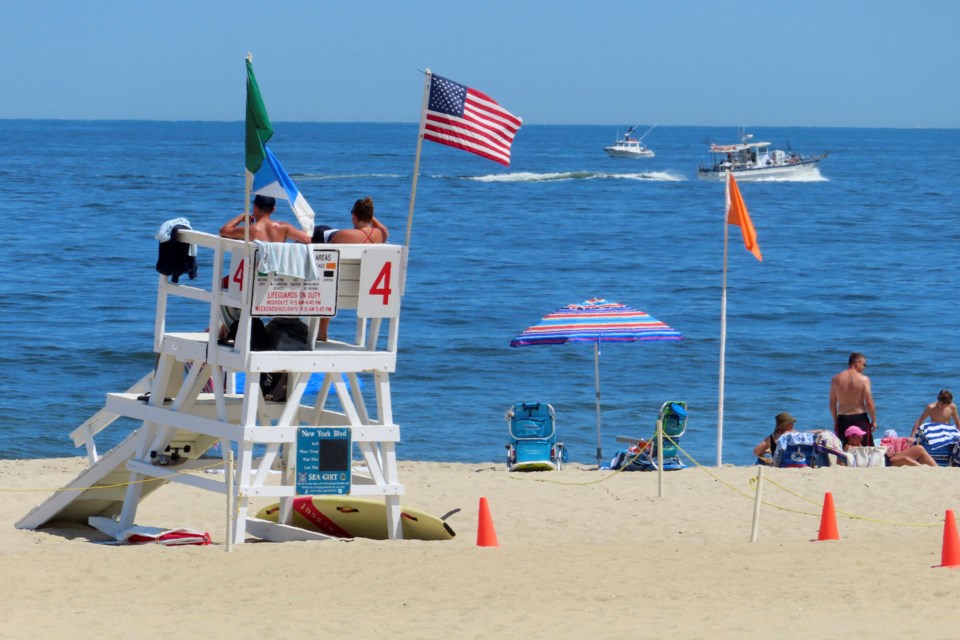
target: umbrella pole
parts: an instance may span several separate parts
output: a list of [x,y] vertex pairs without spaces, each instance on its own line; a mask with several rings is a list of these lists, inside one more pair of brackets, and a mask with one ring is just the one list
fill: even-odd
[[601,397],[599,371],[599,337],[595,345],[595,391],[596,413],[597,457],[597,465],[598,469],[602,466],[601,434]]

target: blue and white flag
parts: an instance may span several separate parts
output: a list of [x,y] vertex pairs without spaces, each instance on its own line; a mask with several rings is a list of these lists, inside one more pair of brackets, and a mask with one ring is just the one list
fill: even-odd
[[288,201],[303,230],[308,234],[313,233],[315,213],[298,189],[279,161],[270,149],[264,145],[265,157],[260,169],[254,174],[252,190],[253,195],[264,195]]

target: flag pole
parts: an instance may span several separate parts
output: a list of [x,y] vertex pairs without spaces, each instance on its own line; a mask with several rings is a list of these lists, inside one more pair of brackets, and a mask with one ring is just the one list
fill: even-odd
[[401,296],[403,293],[407,272],[408,257],[412,231],[412,224],[417,188],[422,144],[424,136],[426,116],[429,100],[429,95],[432,73],[429,67],[425,71],[425,78],[420,121],[419,125],[411,192],[409,202],[407,223],[404,244],[402,248],[402,256],[403,276],[401,284]]
[[727,285],[728,249],[729,223],[728,219],[730,204],[730,183],[731,175],[728,171],[725,191],[723,261],[722,280],[721,312],[719,373],[717,439],[717,467],[722,466],[722,453],[723,431],[724,403],[725,359],[726,331]]
[[407,225],[404,246],[408,248],[411,240],[412,224],[419,172],[419,168],[422,145],[424,135],[426,118],[432,73],[428,67],[425,71],[425,80],[420,121],[419,126],[411,193],[409,203]]
[[[250,288],[248,275],[250,272],[250,240],[249,236],[250,220],[250,203],[253,179],[253,175],[245,166],[244,170],[245,176],[244,217],[244,258],[243,263],[244,267],[244,271],[242,275],[242,282],[248,286],[242,286],[241,296],[245,304],[248,299]],[[246,60],[252,65],[253,58],[252,53],[247,52]]]

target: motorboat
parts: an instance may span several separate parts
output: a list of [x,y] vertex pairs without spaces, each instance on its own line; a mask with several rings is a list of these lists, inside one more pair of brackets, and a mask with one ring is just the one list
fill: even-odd
[[622,138],[618,138],[613,145],[603,148],[610,157],[635,158],[646,158],[655,156],[654,152],[643,144],[643,140],[646,136],[654,127],[649,128],[641,137],[637,138],[632,137],[637,127],[630,127]]
[[711,158],[711,165],[701,165],[698,170],[698,178],[706,180],[725,180],[728,173],[733,173],[737,181],[768,179],[789,179],[810,176],[817,172],[819,162],[828,156],[827,152],[814,156],[804,156],[794,152],[771,148],[771,142],[752,141],[752,134],[742,135],[740,143],[724,145],[711,144],[709,151]]

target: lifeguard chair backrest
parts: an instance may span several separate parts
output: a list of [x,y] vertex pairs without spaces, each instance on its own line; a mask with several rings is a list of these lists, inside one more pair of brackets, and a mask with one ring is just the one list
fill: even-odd
[[517,440],[537,440],[552,439],[555,434],[555,415],[554,408],[546,403],[531,403],[517,402],[508,413],[509,430],[511,437]]
[[678,401],[671,401],[664,404],[661,409],[661,428],[664,434],[675,438],[683,435],[685,431],[687,419],[686,403]]
[[[352,245],[312,245],[318,248],[322,246],[341,250],[338,278],[337,299],[338,309],[356,309],[359,317],[384,318],[396,317],[399,313],[404,277],[401,255],[402,247],[395,245],[379,244],[356,247]],[[241,287],[243,276],[244,249],[231,250],[228,272],[224,277],[226,288],[231,298],[242,300]]]

